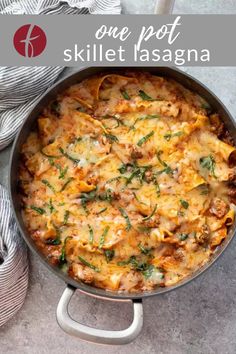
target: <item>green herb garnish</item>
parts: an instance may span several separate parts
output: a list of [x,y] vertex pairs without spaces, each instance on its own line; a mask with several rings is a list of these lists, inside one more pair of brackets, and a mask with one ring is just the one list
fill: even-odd
[[104,193],[99,195],[99,199],[105,201],[109,201],[107,202],[111,203],[113,199],[113,192],[109,187]]
[[80,197],[81,201],[81,204],[87,214],[89,213],[88,209],[87,208],[87,204],[88,202],[96,200],[97,196],[96,192],[97,190],[97,188],[93,189],[95,190],[85,193],[86,192],[81,193]]
[[69,177],[65,183],[62,187],[60,191],[60,192],[64,191],[70,182],[74,180],[74,178],[73,177]]
[[59,179],[64,179],[66,174],[68,170],[68,166],[63,169],[62,169],[60,165],[57,166],[60,166],[59,170],[60,172]]
[[185,241],[188,237],[189,235],[186,233],[182,233],[179,235],[179,239],[182,241]]
[[53,213],[53,211],[57,210],[55,209],[52,203],[52,199],[51,198],[48,204],[48,208],[49,206],[50,213]]
[[30,208],[31,209],[35,211],[36,212],[41,215],[45,214],[45,210],[43,208],[37,207],[33,205],[31,205]]
[[139,233],[140,232],[147,233],[151,233],[150,232],[152,228],[153,227],[140,225],[141,226],[138,226]]
[[167,141],[171,141],[169,140],[173,137],[177,137],[183,135],[183,132],[181,131],[174,133],[168,133],[164,135],[164,137]]
[[188,209],[189,205],[189,204],[186,200],[180,199],[180,203],[181,205],[184,209]]
[[124,218],[126,222],[127,226],[126,225],[126,230],[128,231],[130,230],[132,226],[129,218],[127,213],[126,212],[123,208],[119,207],[119,210],[121,214]]
[[148,115],[144,116],[137,118],[132,126],[130,126],[129,130],[135,129],[136,122],[137,124],[139,121],[150,120],[154,119],[158,119],[161,117],[158,115]]
[[128,93],[126,92],[128,91],[122,90],[120,91],[122,95],[125,100],[130,100],[131,99]]
[[67,236],[64,241],[61,251],[61,256],[60,254],[59,260],[61,265],[64,263],[66,263],[66,256],[65,251],[66,243],[69,239],[73,239],[72,238],[71,236]]
[[145,247],[141,245],[141,242],[138,246],[141,252],[142,253],[146,255],[150,254],[151,248],[145,248]]
[[117,125],[112,128],[114,129],[120,126],[121,125],[125,125],[123,121],[115,116],[111,116],[107,115],[105,116],[104,117],[103,115],[102,120],[107,119],[115,120],[117,124]]
[[91,225],[88,224],[89,234],[89,243],[92,244],[93,244],[94,238],[94,233],[92,228]]
[[106,211],[107,209],[107,207],[104,207],[106,208],[102,208],[99,212],[98,210],[97,215],[99,215]]
[[89,262],[84,259],[83,257],[79,256],[78,257],[81,263],[88,267],[92,269],[96,272],[100,272],[100,269],[95,266]]
[[116,181],[122,178],[122,176],[118,176],[114,177],[106,181],[106,185],[108,183],[114,182],[112,181]]
[[55,245],[59,245],[61,242],[60,237],[55,238],[57,239],[48,239],[46,242],[46,244]]
[[70,213],[69,210],[66,210],[64,216],[63,225],[66,225],[68,222],[69,217]]
[[56,192],[54,187],[52,186],[48,180],[44,179],[41,181],[41,182],[55,193]]
[[104,230],[102,235],[101,236],[99,243],[99,247],[97,248],[101,249],[103,246],[105,242],[105,238],[110,228],[109,226],[106,226]]
[[41,151],[40,151],[42,155],[44,155],[46,157],[51,159],[55,158],[59,158],[62,156],[58,155],[51,155],[44,152],[42,148]]
[[60,115],[60,105],[58,101],[55,101],[51,103],[51,109],[52,113],[53,113],[58,116]]
[[114,258],[115,252],[114,250],[105,250],[104,252],[107,263],[109,262]]
[[62,154],[64,156],[73,162],[77,164],[81,161],[80,160],[72,156],[66,152],[65,152],[63,148],[60,147],[59,150]]
[[156,204],[151,214],[150,215],[143,218],[143,221],[146,221],[152,218],[152,217],[155,213],[157,208],[157,204]]
[[208,111],[211,111],[211,106],[206,102],[202,102],[201,107],[202,108]]
[[157,156],[159,163],[165,168],[157,173],[158,174],[165,173],[169,175],[172,175],[173,177],[173,171],[171,167],[167,165],[168,164],[161,159],[161,155],[163,152],[164,151],[160,150],[157,152]]
[[199,187],[200,191],[201,196],[202,195],[206,195],[209,194],[210,190],[209,191],[209,186],[206,184],[204,184]]
[[133,192],[134,197],[140,204],[147,205],[147,204],[141,201],[137,196],[135,192]]
[[117,137],[114,135],[107,133],[104,134],[107,139],[111,142],[118,142],[119,141]]
[[210,174],[215,178],[217,178],[215,174],[215,165],[216,165],[214,157],[211,155],[205,157],[201,157],[199,161],[202,168],[204,168],[208,170],[209,170]]
[[137,144],[139,147],[143,145],[148,139],[154,135],[154,131],[151,131],[151,132],[139,140]]
[[156,100],[152,98],[148,95],[142,90],[139,90],[139,95],[143,100],[150,101],[154,101]]
[[[139,262],[135,256],[131,256],[128,261],[124,261],[116,263],[120,266],[122,266],[130,264],[132,268],[136,270],[141,272],[145,278],[149,278],[152,274],[153,272],[156,268],[151,264],[144,262]],[[164,278],[164,275],[163,276]]]

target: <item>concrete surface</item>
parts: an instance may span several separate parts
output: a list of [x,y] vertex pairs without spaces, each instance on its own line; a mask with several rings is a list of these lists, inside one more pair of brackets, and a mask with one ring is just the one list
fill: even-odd
[[[42,354],[46,353],[83,354],[103,354],[105,351],[110,354],[124,354],[128,352],[132,354],[150,354],[154,353],[163,354],[232,354],[236,353],[236,265],[235,261],[236,243],[236,238],[218,262],[202,276],[186,286],[168,294],[144,300],[144,327],[140,336],[132,343],[124,347],[100,346],[83,342],[67,335],[58,327],[55,317],[56,306],[65,286],[63,282],[55,276],[42,265],[36,256],[29,254],[30,264],[30,277],[28,294],[25,303],[16,316],[0,329],[0,354]],[[70,309],[73,317],[91,326],[109,329],[121,329],[126,327],[132,319],[132,305],[97,300],[81,294],[75,294]],[[236,118],[236,68],[189,68],[185,70],[203,82],[219,96]],[[236,1],[229,1],[177,0],[177,12],[206,12],[206,2],[213,12],[236,13]],[[125,12],[143,12],[152,11],[152,0],[124,0]],[[10,148],[0,153],[0,183],[7,184],[7,167]]]

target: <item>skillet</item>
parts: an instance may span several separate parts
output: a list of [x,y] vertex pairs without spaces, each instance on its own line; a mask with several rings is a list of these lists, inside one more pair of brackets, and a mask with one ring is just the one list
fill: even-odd
[[[133,294],[113,292],[100,289],[84,283],[75,281],[57,267],[49,263],[44,255],[40,253],[28,232],[22,220],[20,203],[18,192],[18,185],[17,181],[21,147],[26,140],[29,134],[36,125],[37,118],[45,106],[59,94],[72,85],[81,81],[93,75],[101,73],[122,72],[131,68],[119,67],[112,68],[96,67],[90,67],[78,71],[59,81],[47,90],[35,105],[25,120],[14,142],[10,159],[9,180],[9,189],[11,202],[17,224],[22,236],[31,250],[40,257],[40,260],[53,272],[66,283],[66,287],[59,302],[57,309],[57,321],[61,328],[67,333],[88,341],[103,344],[125,344],[130,342],[136,338],[142,329],[143,321],[143,312],[142,299],[148,297],[162,294],[170,291],[175,290],[193,280],[211,266],[223,252],[235,235],[236,227],[236,221],[230,228],[227,237],[217,249],[210,259],[205,265],[177,284],[169,287],[160,287],[148,292],[136,293]],[[84,325],[77,322],[71,318],[68,312],[68,306],[75,290],[99,298],[116,301],[128,301],[133,303],[133,320],[131,324],[127,329],[116,331],[95,329]],[[236,125],[230,113],[218,98],[205,86],[197,80],[189,75],[177,69],[168,67],[143,67],[141,68],[132,68],[133,71],[147,71],[152,74],[172,78],[190,90],[196,92],[206,100],[215,112],[219,113],[226,127],[236,142]]]

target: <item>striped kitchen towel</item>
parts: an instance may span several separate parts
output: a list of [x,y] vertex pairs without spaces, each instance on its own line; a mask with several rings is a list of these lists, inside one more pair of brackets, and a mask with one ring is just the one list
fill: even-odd
[[[45,90],[54,83],[64,68],[60,67],[0,67],[0,150],[11,143],[23,121],[32,107]],[[23,241],[20,237],[11,211],[8,196],[6,191],[0,184],[0,327],[16,313],[23,304],[26,293],[28,281],[28,266],[26,248]],[[120,0],[9,0],[0,0],[0,14],[73,14],[117,14],[121,12],[120,4]]]

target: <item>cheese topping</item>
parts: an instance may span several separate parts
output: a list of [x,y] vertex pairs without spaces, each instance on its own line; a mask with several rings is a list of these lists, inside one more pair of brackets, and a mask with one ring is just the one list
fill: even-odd
[[53,264],[63,268],[73,278],[111,291],[137,292],[150,290],[157,286],[169,286],[177,283],[206,263],[217,247],[227,236],[227,231],[234,219],[234,183],[235,171],[229,161],[235,152],[235,147],[224,136],[224,128],[217,114],[211,114],[209,105],[200,97],[172,80],[143,73],[129,73],[123,76],[114,74],[94,76],[71,87],[55,99],[39,116],[37,130],[31,133],[22,148],[22,160],[19,173],[23,218],[30,234],[39,248]]

